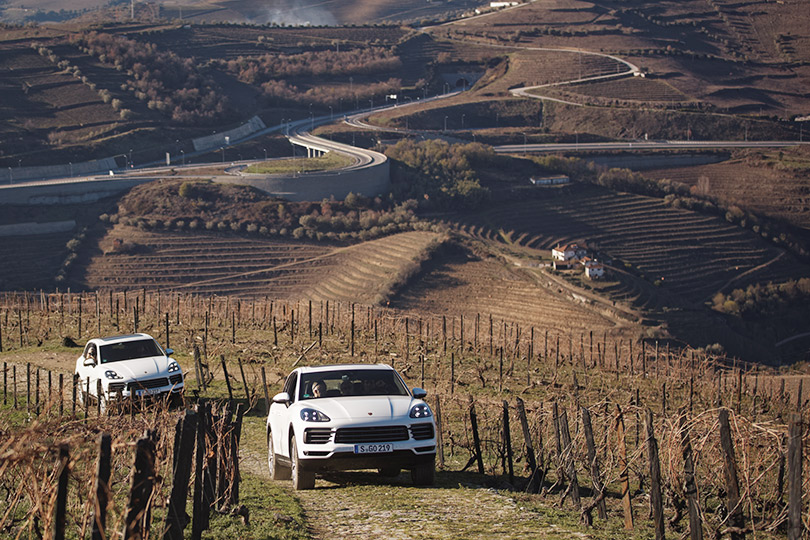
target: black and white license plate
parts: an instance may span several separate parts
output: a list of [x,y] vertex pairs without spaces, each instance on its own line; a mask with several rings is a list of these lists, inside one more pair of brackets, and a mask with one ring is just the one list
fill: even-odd
[[393,452],[395,446],[391,443],[368,443],[366,444],[360,444],[354,445],[354,454],[360,454],[388,453]]

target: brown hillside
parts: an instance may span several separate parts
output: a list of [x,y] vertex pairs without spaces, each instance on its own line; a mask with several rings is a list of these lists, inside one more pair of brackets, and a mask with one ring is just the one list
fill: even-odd
[[225,233],[204,233],[150,232],[119,224],[114,227],[100,244],[102,254],[91,258],[84,271],[83,283],[90,289],[144,288],[248,297],[303,298],[318,300],[340,300],[371,304],[390,294],[410,275],[418,269],[425,252],[438,238],[437,233],[421,232],[400,233],[386,238],[349,246],[343,246],[283,239],[260,239]]
[[759,214],[783,219],[799,227],[810,230],[810,171],[807,160],[807,151],[800,147],[781,152],[759,153],[739,153],[729,160],[721,163],[691,167],[664,169],[645,171],[644,175],[659,179],[666,178],[690,185],[695,192],[708,195],[752,210]]
[[625,193],[617,193],[598,187],[574,184],[565,197],[546,197],[499,205],[479,214],[462,219],[465,229],[476,236],[492,241],[510,243],[546,251],[559,243],[584,242],[616,259],[615,265],[641,276],[650,283],[659,282],[664,305],[701,305],[719,290],[730,286],[739,287],[757,281],[778,281],[807,275],[807,267],[750,232],[731,225],[717,218],[666,206],[662,200]]

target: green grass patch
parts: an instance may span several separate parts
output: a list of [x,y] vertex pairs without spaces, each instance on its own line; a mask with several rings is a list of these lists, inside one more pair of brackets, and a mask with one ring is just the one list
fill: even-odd
[[312,158],[294,158],[269,161],[247,167],[243,172],[251,174],[280,174],[300,172],[313,172],[337,169],[346,167],[350,165],[354,162],[352,158],[348,156],[334,152],[329,152],[321,156]]

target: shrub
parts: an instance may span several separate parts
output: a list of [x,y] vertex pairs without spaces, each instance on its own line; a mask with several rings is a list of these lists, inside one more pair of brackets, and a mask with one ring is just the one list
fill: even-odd
[[177,194],[181,197],[189,199],[194,197],[194,187],[192,183],[188,182],[183,182],[180,187]]

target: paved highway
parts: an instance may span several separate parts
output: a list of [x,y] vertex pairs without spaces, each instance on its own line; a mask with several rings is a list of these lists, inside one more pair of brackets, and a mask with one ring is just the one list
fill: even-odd
[[568,152],[607,151],[677,150],[688,149],[703,149],[765,148],[786,147],[807,144],[796,141],[683,141],[673,140],[653,141],[639,140],[633,141],[587,143],[522,144],[494,146],[494,150],[498,153],[545,153]]

